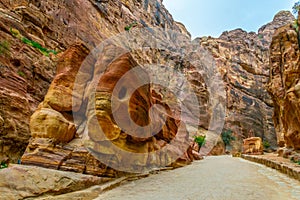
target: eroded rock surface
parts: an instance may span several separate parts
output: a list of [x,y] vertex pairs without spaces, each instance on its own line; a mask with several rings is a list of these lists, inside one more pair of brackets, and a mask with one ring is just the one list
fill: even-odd
[[[299,48],[299,34],[291,23],[277,30],[273,38],[270,48],[270,81],[268,86],[268,90],[272,96],[274,103],[275,110],[274,111],[274,123],[277,135],[278,143],[279,147],[284,147],[291,148],[295,150],[300,150],[300,128],[299,121],[300,123],[299,115],[300,107],[299,101],[300,95],[299,91],[300,87],[299,81],[300,75],[300,63],[299,59],[300,55]],[[300,20],[298,19],[298,25]]]
[[225,32],[218,38],[204,37],[198,39],[201,46],[210,51],[216,60],[216,64],[222,74],[226,86],[227,98],[227,111],[225,127],[226,130],[232,130],[237,140],[232,144],[233,148],[233,152],[241,150],[242,143],[242,139],[253,136],[261,137],[264,141],[268,141],[274,148],[277,145],[275,132],[272,118],[273,112],[273,104],[271,96],[267,92],[266,87],[269,77],[269,48],[272,36],[277,29],[282,26],[293,22],[294,18],[290,12],[286,11],[281,11],[274,17],[273,21],[259,29],[258,33],[252,32],[248,33],[240,29]]
[[[95,96],[96,106],[96,113],[92,112],[91,106],[87,102],[75,104],[71,100],[72,95],[80,99],[82,95],[88,101],[85,91],[89,89],[86,83],[94,81],[94,76],[98,72],[87,69],[78,89],[73,94],[74,80],[81,63],[95,46],[111,36],[127,30],[130,35],[134,29],[143,28],[150,32],[156,27],[173,30],[180,33],[189,40],[191,36],[182,24],[174,21],[160,0],[146,1],[129,0],[103,1],[86,0],[66,1],[20,1],[14,2],[5,0],[0,3],[0,38],[5,51],[0,56],[0,88],[0,156],[7,156],[16,162],[27,145],[31,134],[32,138],[22,159],[23,163],[39,165],[56,169],[69,170],[84,173],[114,176],[116,172],[97,160],[83,146],[83,136],[88,135],[94,149],[102,149],[106,139],[101,138],[93,128],[85,129],[85,125],[101,124],[108,140],[131,152],[151,152],[165,146],[174,138],[180,123],[175,116],[178,111],[168,108],[161,97],[167,96],[172,92],[158,91],[162,88],[146,86],[134,94],[139,98],[133,98],[129,111],[131,117],[138,125],[147,126],[150,120],[146,110],[153,104],[160,104],[167,112],[158,109],[154,112],[167,115],[167,123],[159,134],[149,140],[129,136],[117,126],[112,116],[113,111],[109,108],[111,91],[116,79],[136,65],[150,64],[155,61],[172,60],[175,68],[179,68],[188,78],[196,92],[196,96],[201,106],[190,103],[190,110],[200,109],[200,128],[208,129],[213,112],[210,108],[209,85],[203,79],[202,75],[195,66],[184,61],[168,55],[161,56],[162,52],[150,50],[150,54],[136,51],[126,57],[111,64],[110,69],[100,82]],[[224,33],[217,39],[206,37],[193,41],[211,52],[226,84],[227,102],[226,129],[232,129],[240,141],[251,132],[275,145],[275,140],[272,120],[273,104],[271,99],[265,91],[264,86],[268,78],[268,48],[271,36],[277,28],[293,20],[293,16],[288,12],[281,12],[275,16],[274,20],[259,30],[258,34],[245,32],[240,29]],[[57,51],[57,56],[52,53],[48,56],[39,49],[24,43],[24,38],[40,43],[42,47]],[[181,155],[180,162],[185,164],[191,161],[190,149]],[[73,117],[74,111],[83,115],[79,125],[75,123]],[[185,145],[192,141],[184,134],[180,141]],[[191,111],[185,120],[193,122],[195,114]],[[92,65],[104,65],[98,60],[89,60]],[[158,125],[163,121],[163,117],[155,119]],[[121,158],[112,158],[113,162],[119,163]],[[107,155],[112,155],[117,152],[106,151]],[[187,131],[187,127],[183,127],[183,133]],[[165,73],[164,70],[152,73]],[[172,152],[181,152],[174,148]],[[125,111],[120,103],[120,110]],[[156,130],[160,127],[150,127]],[[167,163],[168,158],[162,159]],[[29,127],[29,118],[32,114]],[[119,69],[118,66],[126,66]],[[176,48],[181,49],[180,45]]]
[[[185,165],[196,159],[202,158],[194,152],[190,146],[190,138],[184,122],[176,117],[178,112],[177,107],[170,108],[161,98],[149,84],[143,85],[130,93],[133,88],[149,78],[147,73],[142,69],[129,53],[122,53],[122,49],[109,45],[97,56],[97,60],[87,57],[87,49],[82,45],[74,45],[63,54],[58,62],[57,73],[44,100],[32,116],[30,123],[30,128],[32,135],[30,142],[22,158],[22,164],[26,164],[42,166],[49,168],[105,176],[116,176],[118,171],[135,172],[149,170],[154,167],[174,166],[175,167]],[[137,73],[133,73],[129,77],[123,76],[135,68],[141,69]],[[120,90],[114,93],[120,81],[122,81]],[[153,104],[160,105],[160,107],[155,107],[149,112]],[[114,59],[117,53],[122,55]],[[112,100],[117,102],[112,106]],[[71,100],[73,95],[75,99]],[[74,84],[78,84],[75,88]]]
[[219,137],[214,148],[213,148],[209,154],[210,155],[215,156],[224,155],[226,151],[224,142],[223,141],[221,137]]
[[[72,1],[61,1],[57,0],[51,1],[32,0],[28,1],[22,0],[16,1],[2,0],[0,4],[0,46],[1,50],[0,55],[0,160],[4,157],[9,157],[14,163],[20,158],[26,147],[30,138],[29,123],[29,118],[37,108],[40,102],[42,102],[55,75],[57,62],[59,55],[50,54],[49,56],[45,56],[40,50],[22,42],[23,38],[39,43],[42,47],[60,53],[76,43],[84,44],[89,51],[106,38],[121,32],[125,32],[125,27],[135,22],[138,24],[136,28],[146,28],[154,26],[162,28],[168,28],[181,32],[188,36],[189,34],[182,24],[177,24],[172,17],[164,7],[161,1],[156,0],[152,1],[139,1],[135,0],[125,1],[121,0],[111,1],[80,0]],[[58,99],[50,105],[61,111],[69,110],[71,102],[65,104],[69,99],[64,98],[67,96],[57,96]],[[63,118],[52,112],[54,118],[47,120],[60,120]],[[68,73],[66,76],[61,78],[68,80]],[[72,127],[68,132],[73,132]],[[58,87],[55,91],[60,92]],[[12,34],[12,30],[17,37]],[[62,81],[58,79],[55,81]],[[64,138],[68,140],[71,138]]]
[[243,153],[246,154],[250,154],[259,155],[263,154],[263,146],[262,139],[259,137],[250,137],[252,138],[248,138],[243,141],[244,142],[243,145]]
[[110,180],[110,178],[102,178],[88,175],[84,175],[76,173],[65,172],[37,167],[27,166],[15,165],[8,168],[0,170],[0,189],[1,195],[0,199],[21,199],[32,198],[44,195],[56,195],[68,193],[87,188],[96,185],[100,185]]

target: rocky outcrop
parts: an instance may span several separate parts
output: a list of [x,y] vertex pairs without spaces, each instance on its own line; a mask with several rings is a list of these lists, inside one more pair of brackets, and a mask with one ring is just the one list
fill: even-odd
[[[300,121],[299,116],[300,106],[299,101],[300,95],[299,91],[300,87],[299,81],[300,77],[300,63],[299,40],[299,36],[293,24],[289,24],[277,30],[273,37],[272,43],[270,47],[270,80],[268,86],[268,90],[272,96],[274,103],[274,114],[273,118],[278,140],[278,145],[281,147],[291,148],[295,150],[300,150]],[[298,18],[298,25],[300,21]]]
[[[43,90],[38,99],[32,102],[29,112],[26,104],[19,105],[27,114],[22,114],[18,111],[18,117],[26,120],[23,125],[28,128],[24,132],[24,138],[20,138],[19,132],[15,131],[11,134],[6,128],[8,117],[2,116],[3,133],[5,141],[3,153],[12,152],[8,147],[15,148],[13,144],[18,143],[23,147],[18,149],[9,156],[15,161],[21,157],[15,153],[22,152],[29,140],[28,117],[35,111],[30,120],[30,131],[32,137],[22,158],[22,163],[42,166],[50,168],[100,175],[115,176],[117,172],[95,158],[100,153],[106,154],[103,158],[115,164],[115,169],[126,158],[121,156],[117,157],[117,152],[107,150],[106,143],[111,142],[124,150],[134,153],[145,153],[147,157],[137,158],[140,167],[146,163],[157,166],[174,164],[176,166],[185,165],[195,158],[202,158],[188,146],[191,142],[184,123],[178,118],[180,111],[178,107],[170,108],[163,97],[172,95],[172,91],[165,91],[159,86],[142,88],[136,99],[132,98],[133,103],[129,108],[130,117],[140,126],[147,126],[150,121],[148,116],[154,114],[148,112],[150,106],[156,104],[162,106],[162,111],[158,108],[153,111],[162,115],[166,114],[167,118],[161,117],[155,118],[156,125],[150,128],[156,130],[165,119],[166,124],[156,137],[144,138],[140,139],[134,136],[129,136],[116,122],[112,115],[113,111],[109,107],[112,94],[112,88],[116,83],[115,79],[123,75],[136,65],[151,64],[165,60],[172,60],[173,68],[180,69],[181,73],[186,75],[196,91],[197,99],[201,104],[193,104],[192,98],[187,98],[188,108],[191,112],[185,113],[185,121],[193,123],[199,119],[194,117],[199,109],[202,120],[200,126],[208,130],[210,116],[208,92],[206,84],[195,66],[170,55],[159,55],[167,52],[161,51],[154,51],[150,48],[149,54],[136,50],[122,60],[114,64],[111,71],[104,74],[95,96],[97,104],[95,113],[91,105],[86,102],[77,104],[71,101],[71,96],[87,100],[86,91],[90,89],[86,82],[98,85],[95,74],[103,72],[92,69],[87,69],[81,86],[73,91],[75,76],[82,61],[93,48],[109,37],[121,32],[125,35],[134,35],[134,30],[141,28],[153,33],[153,27],[158,27],[162,30],[173,30],[174,35],[157,34],[161,41],[165,42],[179,33],[185,38],[174,42],[190,41],[190,35],[183,25],[174,21],[160,1],[86,1],[80,0],[72,2],[64,1],[35,1],[3,2],[2,6],[3,16],[8,23],[3,24],[6,36],[20,46],[18,53],[11,52],[10,56],[21,55],[25,50],[32,59],[39,61],[45,59],[49,62],[33,66],[36,71],[48,69],[50,73],[40,78],[48,83],[43,85]],[[89,61],[92,66],[104,66],[103,60],[108,62],[110,57],[116,52],[112,51],[110,55],[103,55],[101,59],[95,58]],[[142,37],[132,38],[132,44],[139,43],[134,47],[147,47],[149,41]],[[99,123],[108,138],[101,137],[93,127]],[[172,84],[176,83],[177,91],[183,81],[175,74],[167,74],[176,78]],[[22,97],[26,100],[35,98],[36,92],[31,93],[23,92]],[[148,155],[149,152],[162,149],[167,146],[171,146],[164,152],[159,151],[161,155]],[[169,145],[178,131],[182,133],[176,144]],[[75,113],[79,113],[84,119],[73,119]],[[32,73],[35,77],[35,72],[21,71],[20,76]],[[8,62],[13,72],[17,70],[15,64]],[[18,94],[14,87],[10,86],[12,90],[11,96]],[[124,105],[118,105],[121,112],[125,112]],[[175,50],[181,51],[181,44],[177,44]],[[85,147],[87,146],[94,150],[93,155]],[[179,91],[181,98],[185,96],[186,92]],[[33,78],[24,76],[26,83]],[[167,156],[180,158],[173,164],[174,159]],[[219,88],[220,84],[216,82],[214,87]],[[36,107],[45,95],[44,101]],[[164,69],[160,69],[159,73],[165,73]],[[173,47],[169,47],[169,51],[174,51]],[[91,143],[83,144],[87,139]],[[183,151],[177,148],[187,147]],[[152,75],[159,72],[152,70]],[[6,108],[10,108],[9,104],[5,103]],[[90,15],[85,15],[87,9]],[[145,132],[147,136],[153,133]],[[107,62],[105,67],[111,66]],[[167,100],[174,101],[174,97]],[[137,130],[137,134],[143,131]]]
[[[2,157],[9,157],[14,163],[20,158],[26,147],[30,138],[29,123],[29,118],[37,108],[40,102],[42,102],[55,75],[57,61],[61,52],[64,52],[67,48],[76,43],[84,44],[88,50],[92,49],[105,39],[118,33],[125,31],[124,28],[137,21],[137,28],[146,28],[154,26],[179,31],[188,36],[189,34],[183,26],[173,21],[172,17],[164,7],[160,0],[146,1],[131,0],[127,1],[120,0],[112,1],[79,0],[73,1],[61,1],[57,0],[51,1],[32,0],[28,1],[23,0],[15,1],[3,0],[0,4],[0,161]],[[74,132],[70,124],[66,123],[64,117],[52,111],[52,115],[47,120],[64,121],[65,128],[70,125],[69,132]],[[52,106],[64,112],[70,104],[65,107],[58,108],[68,100],[64,96],[60,96]],[[45,109],[35,118],[42,118],[44,113],[51,112]],[[59,92],[60,88],[56,88],[55,92]],[[65,74],[65,78],[68,78],[68,74]],[[35,130],[33,131],[39,132],[42,130]],[[48,49],[51,53],[46,53]],[[71,138],[65,138],[66,141]],[[56,55],[52,52],[59,53]]]
[[216,144],[209,154],[209,155],[214,156],[224,155],[226,150],[225,147],[225,145],[221,137],[219,137],[216,143]]
[[[112,141],[123,150],[136,153],[147,153],[170,146],[167,150],[174,153],[178,159],[174,166],[185,165],[193,159],[202,158],[188,146],[191,142],[184,123],[175,116],[180,111],[176,108],[169,108],[161,97],[171,95],[172,91],[159,91],[163,88],[144,88],[133,101],[130,111],[131,116],[139,126],[147,126],[150,120],[148,110],[151,105],[156,104],[161,105],[167,114],[166,124],[158,135],[149,139],[140,139],[127,135],[125,131],[118,127],[112,116],[112,110],[109,109],[112,86],[117,83],[112,80],[126,73],[127,67],[139,64],[153,63],[163,51],[150,52],[147,56],[137,51],[114,65],[113,70],[104,76],[96,95],[97,103],[96,114],[87,102],[76,105],[71,100],[72,95],[83,97],[88,86],[83,84],[81,88],[74,93],[73,82],[81,63],[93,48],[107,38],[121,32],[130,35],[134,34],[133,29],[143,28],[149,32],[153,31],[153,27],[158,27],[164,30],[169,29],[176,33],[181,33],[185,40],[190,41],[190,35],[184,26],[180,23],[175,22],[160,1],[86,1],[80,0],[72,2],[64,1],[21,1],[15,2],[7,1],[1,2],[1,18],[5,23],[1,24],[0,37],[4,37],[10,44],[8,50],[9,54],[4,56],[1,60],[7,69],[3,74],[3,94],[0,98],[9,95],[4,103],[0,120],[2,145],[2,156],[8,156],[15,162],[20,159],[22,153],[29,140],[29,116],[31,116],[30,125],[31,138],[25,153],[22,158],[22,163],[42,166],[55,169],[68,170],[83,173],[111,176],[115,176],[117,172],[97,160],[95,154],[99,154],[98,149],[102,152],[107,141]],[[181,60],[171,55],[160,56],[166,60],[172,60],[173,68],[178,68],[189,77],[197,94],[197,98],[201,103],[201,127],[208,129],[210,117],[208,91],[201,75],[193,65],[185,63]],[[158,159],[145,157],[137,159],[141,165],[146,162],[155,165],[169,165],[175,160],[163,155],[167,152],[163,152]],[[92,126],[99,123],[107,135],[108,140],[101,138],[93,128],[86,130],[85,125]],[[90,139],[92,149],[97,149],[93,156],[85,147],[83,142],[85,135]],[[96,71],[88,70],[83,81],[93,82]],[[177,131],[183,132],[176,145],[169,145]],[[78,124],[73,118],[74,111],[82,114],[84,119],[80,119]],[[195,112],[189,112],[184,119],[192,123]],[[190,97],[189,109],[197,111],[199,105],[192,102]],[[164,121],[163,117],[155,119],[157,123],[153,129],[159,129],[160,122]],[[89,60],[95,66],[104,64],[97,60]],[[108,151],[103,153],[109,158],[117,153]],[[112,163],[121,163],[121,158],[113,158]],[[20,132],[20,122],[25,131]],[[177,148],[182,146],[187,148],[183,151]],[[13,99],[12,103],[8,104],[8,99]],[[181,50],[180,44],[175,48]],[[90,15],[85,15],[87,9]],[[154,111],[162,114],[161,110]],[[149,42],[144,38],[140,38],[144,41]],[[182,80],[177,80],[179,85]],[[214,83],[217,88],[219,83]],[[102,59],[109,59],[104,56]],[[38,106],[44,97],[43,102]],[[121,106],[120,110],[125,111]]]
[[15,165],[0,171],[0,185],[1,199],[22,199],[38,197],[44,195],[46,196],[51,195],[55,196],[56,195],[64,194],[91,187],[92,186],[105,184],[104,183],[111,180],[110,178],[102,178],[88,175],[84,175],[76,173],[65,172],[37,167],[27,166]]
[[263,154],[263,146],[262,139],[259,137],[250,137],[252,138],[248,138],[243,141],[243,153],[246,154],[250,154],[259,155]]
[[205,37],[197,39],[201,45],[212,53],[226,85],[227,99],[227,112],[225,126],[225,130],[232,130],[237,140],[232,142],[233,152],[237,151],[241,151],[242,143],[242,139],[253,136],[261,137],[264,141],[268,141],[274,148],[277,144],[272,117],[273,113],[273,102],[265,87],[269,78],[269,46],[271,43],[271,38],[277,28],[290,23],[295,19],[289,11],[283,11],[278,13],[270,23],[264,26],[256,33],[252,32],[248,33],[240,29],[225,32],[218,38]]
[[[129,53],[122,53],[122,49],[109,45],[97,56],[97,60],[89,59],[87,48],[81,45],[75,45],[66,50],[58,62],[56,75],[44,100],[32,116],[30,122],[31,140],[22,158],[22,164],[27,164],[41,166],[49,168],[103,176],[116,176],[118,171],[135,172],[149,170],[154,167],[175,166],[180,166],[188,164],[194,159],[201,159],[198,155],[189,148],[190,142],[189,134],[183,121],[177,119],[176,115],[180,110],[171,110],[168,104],[162,102],[161,98],[149,84],[143,85],[143,81],[148,79],[147,74],[138,65]],[[131,74],[126,78],[125,74],[135,69],[139,69],[138,73]],[[90,66],[84,69],[79,72],[80,66]],[[121,52],[121,56],[114,60],[115,55]],[[130,92],[136,85],[142,85],[136,89]],[[160,107],[151,108],[153,104],[160,105]],[[82,65],[83,61],[91,65]],[[90,92],[95,85],[95,92]]]
[[[104,40],[121,32],[130,35],[135,35],[133,30],[141,28],[153,33],[153,27],[158,27],[164,30],[170,29],[182,35],[184,41],[190,40],[190,35],[183,24],[174,21],[160,0],[146,1],[131,0],[99,1],[92,0],[60,1],[11,1],[5,0],[0,3],[0,108],[0,157],[10,157],[14,163],[19,159],[27,146],[26,152],[22,158],[22,163],[39,165],[56,169],[69,170],[84,173],[114,176],[116,172],[97,160],[97,155],[105,149],[103,144],[111,141],[120,148],[134,153],[141,152],[148,153],[166,146],[175,136],[179,130],[183,131],[178,147],[191,144],[186,132],[193,133],[189,126],[180,128],[180,121],[176,115],[180,112],[178,107],[170,108],[162,97],[171,96],[173,91],[165,91],[159,86],[146,86],[139,89],[129,108],[130,117],[141,126],[146,126],[150,123],[148,110],[153,104],[162,106],[153,111],[165,117],[154,118],[158,126],[165,119],[167,123],[158,135],[147,140],[128,135],[126,130],[120,128],[112,115],[116,111],[109,108],[112,88],[116,83],[114,79],[118,78],[137,65],[146,70],[148,64],[165,63],[171,60],[173,67],[186,75],[194,90],[201,106],[188,99],[189,108],[192,112],[185,113],[185,122],[194,123],[196,111],[200,110],[200,127],[207,130],[214,115],[210,107],[214,100],[208,91],[222,86],[219,82],[208,84],[206,75],[200,73],[196,66],[187,59],[183,60],[163,50],[157,51],[151,49],[146,53],[133,48],[132,53],[113,63],[105,63],[112,69],[106,75],[101,71],[87,70],[75,91],[73,82],[81,64],[92,50]],[[226,32],[218,39],[208,38],[197,39],[193,42],[197,47],[201,46],[211,52],[226,84],[227,96],[227,106],[226,129],[231,129],[241,141],[250,131],[275,145],[271,115],[272,111],[272,101],[263,88],[268,78],[268,45],[275,29],[293,20],[293,16],[285,11],[275,16],[273,22],[260,29],[258,34],[237,30]],[[95,97],[97,103],[95,109],[88,103],[86,94],[91,88],[85,83],[99,84]],[[181,158],[177,161],[181,164],[190,163],[192,147],[183,153],[171,145],[171,151]],[[137,158],[138,163],[151,163],[156,166],[158,162],[170,165],[169,158],[155,159]],[[103,151],[109,161],[117,165],[125,158],[111,157],[117,152]],[[88,60],[92,66],[100,66],[110,59],[105,56]],[[85,129],[86,124],[89,128],[99,123],[108,138],[101,138],[93,128]],[[165,37],[172,38],[175,34],[157,34],[161,41],[167,41]],[[167,50],[171,51],[181,50],[181,45],[177,44]],[[124,112],[122,101],[117,101],[118,111]],[[97,73],[104,75],[102,80],[98,83],[95,78]],[[139,46],[147,47],[149,40],[142,38],[144,42]],[[95,150],[93,156],[84,146],[88,146]],[[71,102],[74,97],[84,101],[80,103]],[[74,119],[74,112],[79,113],[82,119]],[[132,38],[131,43],[139,43],[139,38]],[[196,60],[205,60],[211,56],[203,56]],[[152,73],[165,73],[163,68]],[[212,149],[215,143],[208,143]],[[28,145],[30,131],[32,137]],[[91,143],[83,144],[87,139]],[[137,134],[143,132],[136,129]],[[124,89],[120,96],[124,96]],[[152,127],[155,131],[159,127]],[[177,82],[182,83],[179,77]],[[191,53],[189,58],[194,58]],[[221,98],[221,103],[226,98]],[[172,102],[175,98],[169,98]]]

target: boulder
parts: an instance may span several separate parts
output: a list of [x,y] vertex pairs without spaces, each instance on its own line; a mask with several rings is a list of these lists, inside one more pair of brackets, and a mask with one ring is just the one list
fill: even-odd
[[[189,164],[193,159],[202,159],[197,153],[192,151],[189,142],[189,135],[184,122],[176,118],[177,106],[172,109],[160,98],[161,94],[149,84],[142,85],[130,93],[131,89],[148,79],[147,74],[137,63],[130,53],[122,53],[123,50],[112,45],[106,46],[93,63],[85,63],[91,59],[85,56],[87,52],[83,45],[74,45],[63,53],[58,63],[57,75],[51,85],[45,99],[31,118],[30,125],[32,137],[22,158],[22,164],[42,166],[49,168],[103,176],[117,176],[119,171],[132,172],[141,172],[153,168],[169,166],[177,167]],[[138,73],[132,73],[128,77],[124,75],[134,69],[139,69]],[[121,53],[118,58],[114,59],[117,53]],[[90,72],[90,78],[86,72]],[[89,81],[89,85],[84,80]]]
[[263,153],[263,146],[262,139],[258,137],[253,137],[245,139],[242,141],[244,142],[243,145],[243,153],[246,154],[262,155]]
[[68,193],[88,188],[95,185],[99,185],[104,183],[110,180],[109,178],[102,178],[94,176],[75,173],[69,172],[65,172],[37,167],[31,166],[13,165],[6,168],[0,170],[0,187],[1,199],[22,199],[38,197],[44,195],[56,195]]

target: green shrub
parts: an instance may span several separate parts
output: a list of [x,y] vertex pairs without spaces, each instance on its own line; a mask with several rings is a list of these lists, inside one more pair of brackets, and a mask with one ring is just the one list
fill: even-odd
[[[300,9],[300,1],[297,1],[292,8],[294,14],[298,14]],[[298,32],[296,33],[299,33],[299,27],[298,20],[296,19],[293,24],[294,29]],[[299,17],[298,15],[297,18]]]
[[8,167],[7,162],[6,164],[3,160],[0,165],[0,169],[3,169]]
[[264,148],[267,149],[271,146],[269,142],[268,141],[264,141],[263,144]]
[[225,145],[225,146],[230,145],[231,141],[235,141],[237,139],[233,136],[232,135],[232,130],[226,130],[222,132],[221,136],[223,141]]
[[10,31],[13,36],[18,38],[22,37],[20,35],[20,33],[17,29],[11,28],[10,27]]
[[296,2],[292,8],[294,14],[298,14],[298,12],[300,9],[300,1]]
[[298,21],[296,20],[294,20],[293,27],[297,32],[299,32],[299,28]]
[[129,25],[124,27],[124,28],[126,31],[130,31],[130,29],[138,25],[137,22],[134,22],[130,24]]
[[294,163],[298,163],[296,164],[300,165],[300,160],[296,161],[294,157],[290,157],[290,161]]
[[8,55],[8,54],[10,50],[10,43],[8,41],[4,40],[5,41],[1,41],[0,44],[0,55]]
[[12,35],[15,37],[20,39],[23,43],[28,45],[39,50],[40,52],[46,56],[49,56],[50,53],[52,53],[56,55],[58,52],[54,50],[50,50],[46,48],[45,48],[39,43],[35,41],[29,39],[25,37],[21,36],[20,32],[16,29],[12,28],[10,30]]
[[42,45],[37,42],[30,40],[24,37],[23,38],[22,36],[21,41],[24,43],[32,47],[37,49],[46,56],[49,56],[50,53],[52,53],[56,55],[58,53],[54,50],[50,50],[43,47],[42,46]]
[[200,147],[205,144],[205,140],[206,136],[194,136],[194,142],[196,142],[199,146]]
[[19,71],[17,72],[19,76],[24,77],[25,77],[25,75],[23,71]]

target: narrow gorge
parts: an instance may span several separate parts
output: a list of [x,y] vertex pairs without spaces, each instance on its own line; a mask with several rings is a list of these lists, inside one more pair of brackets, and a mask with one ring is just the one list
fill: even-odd
[[[241,29],[223,32],[219,38],[209,36],[192,39],[191,35],[182,23],[175,21],[161,0],[113,0],[109,1],[93,0],[21,0],[17,1],[1,0],[0,5],[0,162],[6,165],[0,172],[0,199],[48,198],[83,190],[98,185],[107,184],[125,177],[132,177],[136,174],[153,173],[157,170],[183,167],[208,156],[231,155],[238,156],[245,151],[245,138],[260,138],[259,144],[267,152],[277,152],[284,157],[300,163],[300,133],[299,102],[300,94],[299,27],[300,21],[290,11],[281,11],[275,15],[273,20],[255,32],[247,32]],[[221,137],[225,133],[233,134],[229,144]],[[199,137],[207,138],[202,147],[195,140]],[[77,196],[73,194],[61,198],[68,199]]]

